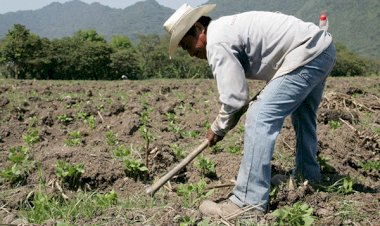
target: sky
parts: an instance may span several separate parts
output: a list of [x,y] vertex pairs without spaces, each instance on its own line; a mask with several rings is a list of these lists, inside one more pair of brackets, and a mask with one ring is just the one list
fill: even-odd
[[[67,2],[72,0],[0,0],[0,15],[9,12],[15,12],[21,10],[34,10],[39,9],[53,2],[58,2],[62,3]],[[97,2],[103,5],[108,6],[112,8],[119,8],[123,9],[135,3],[144,0],[80,0],[83,2],[90,3]],[[156,0],[159,4],[175,9],[179,8],[183,3],[187,3],[194,7],[207,2],[207,0]]]

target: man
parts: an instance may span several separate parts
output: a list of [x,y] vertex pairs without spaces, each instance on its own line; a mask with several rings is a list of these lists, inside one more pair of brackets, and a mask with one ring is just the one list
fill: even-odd
[[[184,4],[164,23],[164,27],[171,35],[169,50],[169,56],[173,55],[179,45],[192,56],[203,59],[207,59],[217,83],[221,105],[220,111],[207,134],[207,138],[211,146],[222,140],[226,133],[236,125],[245,106],[249,104],[246,119],[244,141],[244,153],[238,174],[236,184],[229,199],[221,203],[206,201],[201,204],[200,209],[204,215],[218,217],[226,217],[232,214],[237,215],[249,207],[255,207],[255,213],[264,213],[268,203],[271,178],[271,161],[276,139],[281,129],[286,116],[291,115],[297,138],[295,175],[314,182],[320,181],[321,177],[320,168],[316,158],[317,143],[316,128],[316,112],[322,96],[326,78],[332,69],[335,59],[335,49],[332,43],[331,35],[314,24],[305,22],[297,18],[279,13],[253,11],[224,17],[214,20],[206,16],[210,12],[216,7],[212,4],[206,5],[196,8]],[[265,80],[267,84],[255,101],[249,103],[249,92],[246,78],[250,79]]]

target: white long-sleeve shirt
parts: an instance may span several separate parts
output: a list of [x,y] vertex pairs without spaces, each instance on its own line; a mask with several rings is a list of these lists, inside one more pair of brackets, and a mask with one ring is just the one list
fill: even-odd
[[249,100],[249,92],[246,78],[251,79],[270,81],[275,78],[288,73],[306,64],[325,50],[331,44],[332,39],[331,35],[314,24],[309,22],[305,22],[295,17],[279,13],[252,11],[234,15],[222,17],[210,23],[207,30],[207,58],[217,83],[221,108],[217,117],[211,127],[214,133],[218,135],[223,136],[238,123],[239,117],[235,117],[237,113]]

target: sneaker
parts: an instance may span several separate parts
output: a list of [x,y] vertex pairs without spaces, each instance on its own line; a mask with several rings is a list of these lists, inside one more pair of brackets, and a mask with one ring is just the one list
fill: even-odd
[[228,220],[239,219],[247,219],[256,220],[256,222],[258,222],[258,218],[259,216],[263,216],[263,212],[257,209],[253,206],[246,206],[242,208],[235,204],[231,201],[229,200],[219,203],[214,202],[209,200],[204,200],[199,207],[199,209],[203,216],[217,218],[221,218],[228,221]]

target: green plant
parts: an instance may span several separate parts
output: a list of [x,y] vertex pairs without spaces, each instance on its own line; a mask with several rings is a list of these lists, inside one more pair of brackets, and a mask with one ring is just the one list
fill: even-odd
[[172,151],[173,151],[175,155],[178,160],[183,159],[185,156],[185,151],[180,147],[176,144],[173,144],[170,146]]
[[292,207],[286,206],[280,209],[275,210],[272,214],[273,216],[277,217],[275,225],[282,225],[303,226],[307,226],[312,225],[314,221],[314,217],[312,216],[313,208],[309,207],[306,203],[296,202],[298,203],[294,203]]
[[333,184],[329,186],[322,186],[322,190],[331,193],[350,194],[354,192],[353,187],[353,185],[354,183],[352,179],[348,177],[345,177],[338,180]]
[[81,176],[84,172],[85,171],[84,166],[81,162],[81,164],[74,165],[76,164],[71,164],[65,161],[59,160],[56,165],[56,173],[57,177],[61,180],[61,182],[68,184],[69,188],[73,189],[78,187],[80,182],[80,178]]
[[328,161],[331,159],[328,157],[326,157],[319,155],[317,156],[317,160],[320,166],[322,172],[326,173],[330,173],[335,172],[334,168],[328,164]]
[[73,131],[68,134],[69,138],[64,141],[65,145],[69,146],[70,147],[77,146],[81,144],[82,142],[83,144],[83,139],[81,134],[80,131]]
[[74,119],[70,116],[69,116],[66,114],[61,114],[63,115],[58,115],[57,118],[57,120],[61,123],[65,125],[67,125],[73,121]]
[[131,152],[131,150],[127,148],[123,145],[120,145],[113,150],[113,155],[119,158],[123,159],[129,156]]
[[35,116],[31,117],[30,117],[28,121],[28,124],[29,128],[32,127],[36,127],[38,124],[38,118]]
[[179,226],[190,226],[197,225],[196,223],[196,219],[194,217],[184,216],[182,217],[180,217],[179,222]]
[[214,190],[212,190],[206,191],[206,187],[207,185],[206,181],[202,178],[198,183],[195,183],[181,184],[176,192],[178,195],[183,197],[184,206],[190,208],[195,206],[199,204],[200,202],[213,194]]
[[220,143],[219,143],[215,144],[215,145],[211,147],[211,152],[215,154],[218,153],[222,152],[223,150],[223,148]]
[[216,173],[215,168],[215,163],[211,160],[207,158],[204,157],[204,155],[201,155],[197,157],[195,163],[194,162],[195,167],[199,170],[202,175],[213,175]]
[[117,138],[115,133],[111,130],[110,130],[106,132],[106,141],[107,145],[112,146],[114,146],[118,144]]
[[95,129],[96,127],[96,121],[95,117],[91,115],[91,116],[86,117],[84,120],[85,124],[87,124],[91,129]]
[[229,146],[227,150],[229,152],[227,153],[234,154],[235,155],[240,153],[240,147],[236,146]]
[[148,168],[142,163],[138,160],[127,158],[125,158],[123,162],[124,164],[124,169],[127,176],[135,179],[135,180],[142,177],[147,171],[148,173]]
[[332,120],[328,121],[328,122],[330,129],[334,130],[333,131],[339,128],[340,126],[341,128],[341,123],[339,121],[333,120]]
[[39,130],[37,129],[29,128],[27,132],[23,135],[23,139],[26,144],[31,145],[38,143],[38,142],[42,140],[41,139],[39,134]]
[[97,205],[101,206],[106,208],[113,205],[117,203],[118,199],[117,193],[113,190],[111,192],[103,194],[96,194],[95,198],[94,202],[95,201]]
[[65,200],[58,196],[50,195],[43,191],[37,191],[26,201],[25,201],[20,214],[30,223],[42,225],[47,220],[52,220],[57,221],[57,225],[75,225],[82,224],[77,221],[79,221],[91,219],[98,214],[112,206],[117,204],[118,200],[117,194],[113,191],[104,194],[100,194],[96,192],[87,193],[79,191],[71,199]]
[[362,204],[352,200],[343,200],[338,203],[340,204],[338,209],[336,213],[335,214],[336,216],[340,216],[344,221],[349,220],[356,222],[359,222],[364,219],[368,217],[368,213],[360,212],[358,206],[362,206],[360,205]]
[[0,176],[13,185],[16,185],[21,183],[25,181],[28,175],[35,165],[34,161],[29,159],[28,151],[29,150],[25,147],[19,146],[21,147],[16,147],[10,148],[9,153],[7,160],[11,163],[11,165],[0,171]]
[[361,162],[360,161],[359,166],[363,168],[363,170],[368,171],[366,172],[372,171],[379,172],[380,170],[380,161],[374,160],[370,160],[366,162],[365,163]]

